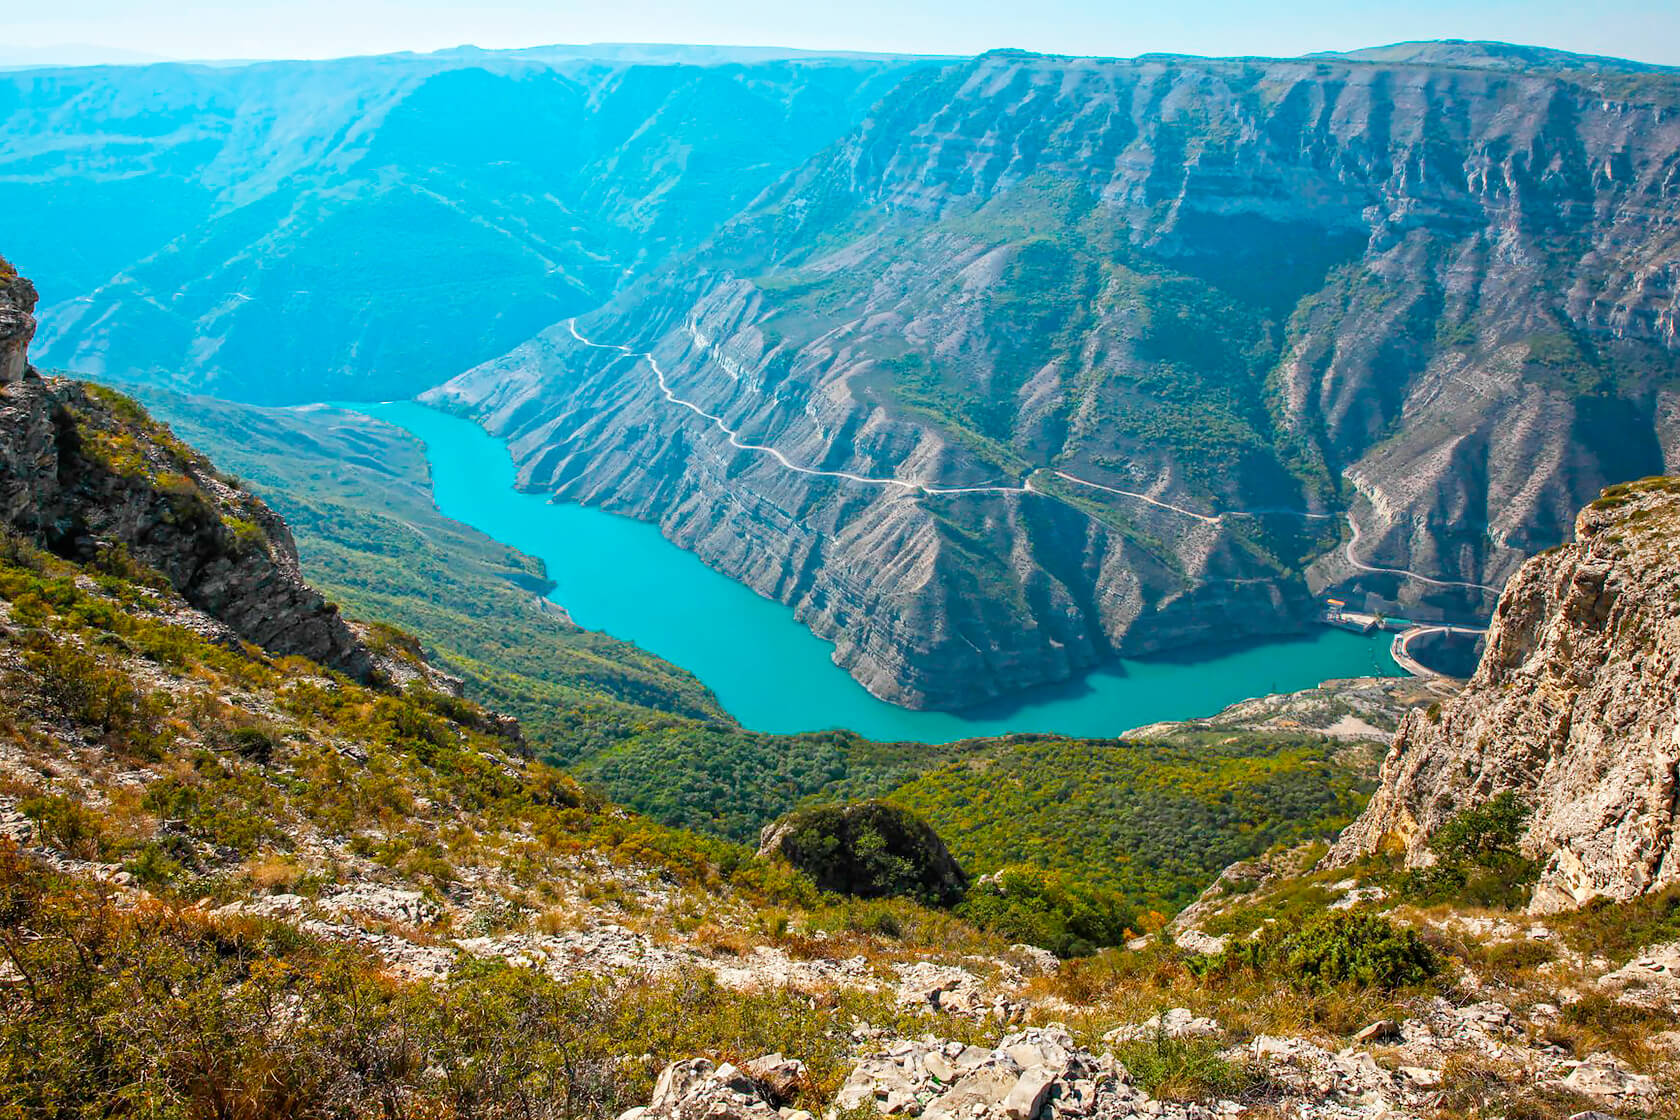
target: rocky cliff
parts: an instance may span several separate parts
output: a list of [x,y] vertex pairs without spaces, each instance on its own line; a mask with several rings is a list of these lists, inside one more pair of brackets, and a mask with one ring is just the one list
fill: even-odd
[[37,327],[32,313],[37,303],[37,295],[30,281],[20,276],[4,258],[0,258],[0,386],[21,380],[29,370],[28,347]]
[[1532,907],[1541,912],[1570,908],[1597,897],[1624,899],[1680,882],[1680,848],[1675,844],[1680,773],[1680,479],[1660,477],[1610,488],[1577,518],[1574,542],[1530,560],[1515,574],[1498,603],[1480,667],[1464,692],[1449,703],[1407,716],[1383,765],[1381,789],[1332,851],[1333,864],[1381,850],[1398,851],[1413,864],[1430,863],[1429,838],[1453,814],[1510,790],[1533,810],[1522,845],[1543,867]]
[[71,560],[121,565],[135,561],[161,574],[186,601],[225,625],[240,638],[276,653],[299,655],[364,678],[375,666],[371,654],[333,607],[302,580],[295,546],[283,521],[255,496],[246,494],[122,395],[67,379],[39,377],[28,367],[26,351],[35,292],[28,282],[14,278],[0,289],[0,336],[0,356],[25,370],[13,381],[0,380],[0,524]]
[[[1002,52],[907,78],[854,132],[783,179],[697,253],[577,323],[560,327],[437,390],[430,400],[472,415],[511,442],[526,485],[648,519],[711,564],[780,600],[837,647],[836,659],[879,695],[917,706],[954,706],[1067,676],[1110,656],[1299,628],[1315,594],[1332,589],[1372,607],[1427,617],[1483,615],[1524,555],[1562,540],[1576,508],[1606,484],[1680,464],[1680,336],[1676,336],[1674,169],[1680,159],[1680,78],[1500,56],[1499,69],[1446,60],[1074,60]],[[611,347],[651,352],[657,368]]]

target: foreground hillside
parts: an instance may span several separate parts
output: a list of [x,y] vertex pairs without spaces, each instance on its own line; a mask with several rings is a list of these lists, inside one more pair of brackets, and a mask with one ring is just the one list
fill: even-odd
[[1605,485],[1675,465],[1674,167],[1680,148],[1680,81],[1672,70],[1620,73],[1593,60],[1452,51],[1367,59],[1075,59],[1004,52],[908,76],[857,128],[776,183],[699,252],[429,395],[509,440],[527,486],[656,521],[669,538],[794,610],[876,694],[916,707],[952,708],[1077,673],[1112,656],[1299,629],[1325,587],[1377,609],[1425,617],[1481,617],[1523,556],[1563,540],[1575,511]]

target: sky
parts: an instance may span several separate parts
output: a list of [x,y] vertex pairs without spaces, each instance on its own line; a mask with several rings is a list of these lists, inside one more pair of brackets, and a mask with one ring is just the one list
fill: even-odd
[[1680,65],[1680,0],[1520,0],[1308,0],[1296,3],[1255,3],[1238,0],[958,0],[711,0],[701,3],[672,0],[238,0],[59,0],[41,4],[7,0],[0,18],[0,55],[89,45],[139,58],[317,58],[474,44],[492,49],[558,43],[633,42],[773,45],[798,48],[965,54],[1002,46],[1057,53],[1127,56],[1158,51],[1216,55],[1290,55],[1435,38],[1493,39]]

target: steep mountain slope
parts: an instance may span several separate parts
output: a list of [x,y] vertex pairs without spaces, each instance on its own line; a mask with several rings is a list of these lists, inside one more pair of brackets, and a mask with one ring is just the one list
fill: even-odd
[[1402,851],[1409,863],[1430,863],[1430,841],[1452,815],[1510,793],[1532,809],[1522,840],[1523,853],[1542,863],[1532,906],[1542,912],[1574,908],[1595,898],[1627,899],[1680,883],[1680,850],[1675,846],[1680,759],[1680,480],[1660,477],[1613,487],[1580,513],[1573,542],[1528,561],[1508,585],[1495,613],[1482,663],[1466,690],[1449,704],[1407,717],[1384,764],[1381,787],[1363,816],[1340,840],[1333,855],[1342,863],[1376,851]]
[[700,62],[478,52],[213,68],[186,65],[23,72],[0,76],[0,210],[32,217],[8,232],[9,250],[52,298],[38,346],[43,364],[150,379],[263,402],[405,396],[500,352],[555,320],[599,304],[633,271],[693,246],[779,175],[849,128],[916,60],[819,57]]
[[1479,616],[1525,554],[1558,541],[1581,502],[1613,480],[1664,470],[1680,453],[1674,169],[1680,164],[1680,77],[1669,71],[1515,70],[1349,60],[1065,59],[996,52],[965,65],[911,75],[847,137],[782,180],[692,259],[431,394],[511,441],[527,485],[658,521],[669,537],[759,590],[791,604],[861,682],[899,703],[948,708],[1073,673],[1108,656],[1298,627],[1327,586],[1379,610]]

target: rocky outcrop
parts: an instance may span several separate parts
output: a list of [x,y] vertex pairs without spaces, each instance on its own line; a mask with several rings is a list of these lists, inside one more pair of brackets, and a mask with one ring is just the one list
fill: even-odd
[[1574,542],[1531,560],[1512,579],[1497,605],[1481,665],[1463,693],[1447,704],[1407,715],[1384,763],[1380,790],[1331,852],[1331,863],[1346,863],[1366,853],[1392,849],[1412,864],[1431,863],[1430,836],[1452,815],[1510,790],[1533,810],[1522,845],[1543,867],[1532,906],[1542,912],[1572,907],[1597,897],[1624,899],[1680,882],[1677,809],[1680,782],[1680,479],[1659,477],[1611,488],[1578,516]]
[[37,324],[32,314],[37,302],[37,293],[29,280],[20,276],[4,257],[0,257],[0,386],[20,381],[29,370],[28,348]]
[[116,562],[116,551],[161,574],[188,603],[223,623],[240,638],[275,653],[300,655],[359,678],[370,675],[375,659],[331,604],[303,580],[295,546],[284,522],[259,499],[233,485],[124,396],[66,379],[32,377],[0,387],[0,524],[74,561]]
[[[662,1071],[648,1104],[622,1113],[619,1120],[782,1120],[812,1120],[810,1113],[801,1113],[783,1104],[778,1112],[778,1101],[792,1101],[791,1087],[803,1073],[803,1063],[787,1061],[775,1053],[750,1062],[746,1071],[726,1062],[718,1066],[704,1057],[673,1063]],[[754,1075],[754,1069],[774,1077],[774,1085]]]

